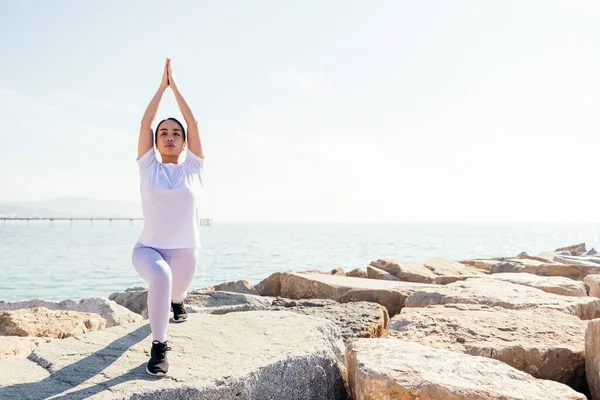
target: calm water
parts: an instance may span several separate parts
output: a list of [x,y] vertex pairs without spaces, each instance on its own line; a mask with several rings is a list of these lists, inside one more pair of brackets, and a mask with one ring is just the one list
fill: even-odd
[[[321,269],[326,271],[340,266],[347,270],[359,267],[365,269],[371,260],[378,258],[395,258],[403,260],[421,260],[436,256],[454,259],[512,255],[524,251],[533,254],[580,242],[587,242],[588,249],[599,244],[600,224],[508,224],[504,225],[447,223],[443,224],[302,224],[217,223],[201,229],[202,244],[196,276],[191,288],[198,288],[230,280],[245,279],[254,284],[273,272],[284,270]],[[115,221],[111,225],[105,221],[87,222],[57,222],[51,227],[48,222],[36,221],[31,223],[10,221],[4,224],[0,221],[0,300],[10,301],[35,298],[57,300],[104,296],[129,287],[146,285],[131,266],[131,250],[141,229],[141,222]]]

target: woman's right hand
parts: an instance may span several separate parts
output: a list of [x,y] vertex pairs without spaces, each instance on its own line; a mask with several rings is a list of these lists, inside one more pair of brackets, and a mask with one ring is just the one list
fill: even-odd
[[169,58],[167,58],[165,62],[164,70],[163,71],[163,75],[160,86],[160,89],[164,91],[165,90],[169,87],[168,70]]

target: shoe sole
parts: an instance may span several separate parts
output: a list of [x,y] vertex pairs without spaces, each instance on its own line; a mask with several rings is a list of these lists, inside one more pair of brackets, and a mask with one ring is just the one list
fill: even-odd
[[187,321],[187,318],[183,319],[181,319],[177,320],[173,319],[173,322],[178,323],[182,323]]
[[150,372],[146,366],[146,372],[150,375],[156,377],[164,377],[169,371],[162,373],[164,372],[160,372],[154,373]]

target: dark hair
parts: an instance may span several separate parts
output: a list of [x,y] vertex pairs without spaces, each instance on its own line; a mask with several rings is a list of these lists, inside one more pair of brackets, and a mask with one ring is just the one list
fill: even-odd
[[185,129],[181,122],[175,118],[169,117],[171,118],[167,118],[159,122],[156,128],[154,138],[155,136],[155,143],[157,140],[157,136],[160,126],[163,122],[169,121],[173,121],[177,123],[180,127],[182,131],[183,136],[183,140],[186,141],[186,134]]

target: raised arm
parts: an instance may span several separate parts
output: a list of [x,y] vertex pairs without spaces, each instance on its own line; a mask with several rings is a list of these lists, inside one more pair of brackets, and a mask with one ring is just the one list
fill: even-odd
[[164,92],[169,85],[168,76],[168,67],[169,59],[166,60],[160,87],[150,102],[142,118],[138,143],[138,158],[141,158],[154,144],[154,140],[152,132],[152,124],[156,116],[158,108]]
[[192,111],[181,92],[180,92],[175,80],[171,66],[170,58],[167,63],[169,84],[174,93],[177,103],[187,125],[188,132],[187,134],[188,138],[187,139],[188,150],[195,154],[197,156],[202,159],[204,158],[202,145],[199,132],[198,123]]

